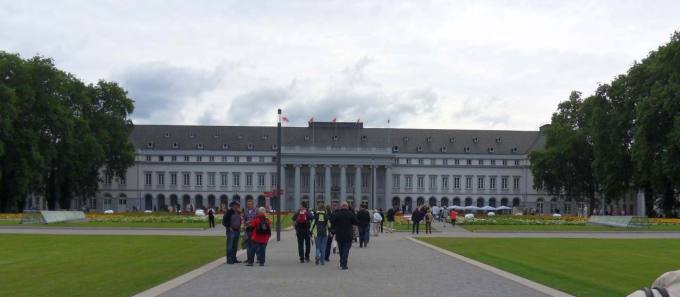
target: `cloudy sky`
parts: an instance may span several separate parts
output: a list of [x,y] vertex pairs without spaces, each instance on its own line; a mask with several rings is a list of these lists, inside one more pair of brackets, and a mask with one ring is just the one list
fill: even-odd
[[674,30],[680,30],[680,1],[449,1],[445,2],[353,1],[30,1],[0,0],[0,50],[17,53],[26,58],[38,54],[54,58],[56,65],[88,82],[104,79],[118,81],[137,103],[133,118],[138,124],[273,125],[277,106],[283,108],[292,125],[303,126],[311,116],[318,120],[361,121],[372,127],[385,127],[389,118],[392,127],[535,130],[541,124],[547,123],[558,102],[567,98],[571,89],[591,94],[599,83],[605,83],[669,39]]

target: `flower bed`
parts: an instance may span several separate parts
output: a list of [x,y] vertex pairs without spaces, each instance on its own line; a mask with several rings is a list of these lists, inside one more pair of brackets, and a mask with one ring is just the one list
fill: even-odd
[[582,217],[570,216],[557,217],[547,216],[502,216],[499,215],[490,217],[484,216],[466,219],[462,216],[458,217],[457,222],[466,225],[585,225],[587,219]]

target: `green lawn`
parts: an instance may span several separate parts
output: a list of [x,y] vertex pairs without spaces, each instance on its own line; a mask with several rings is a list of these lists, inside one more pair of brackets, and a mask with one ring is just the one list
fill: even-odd
[[468,231],[523,231],[546,232],[575,231],[580,231],[584,232],[591,231],[626,231],[641,232],[680,231],[680,225],[652,225],[647,228],[627,228],[603,226],[591,225],[463,225],[459,225]]
[[0,235],[2,246],[0,250],[0,296],[129,296],[149,288],[201,266],[224,255],[225,242],[223,237],[125,236],[37,235]]
[[577,296],[624,296],[637,289],[650,285],[662,272],[680,269],[680,239],[562,239],[520,238],[420,238],[418,239],[501,269]]
[[[30,228],[31,227],[43,227],[50,228],[59,227],[82,228],[189,228],[200,229],[207,228],[207,222],[189,222],[185,223],[163,222],[78,222],[64,223],[42,224],[22,224],[18,221],[0,221],[0,226],[18,226]],[[218,223],[216,219],[216,225]]]

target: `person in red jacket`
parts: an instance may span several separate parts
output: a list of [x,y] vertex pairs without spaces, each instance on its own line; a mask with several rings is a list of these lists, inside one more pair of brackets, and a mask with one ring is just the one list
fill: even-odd
[[253,248],[248,250],[247,261],[247,266],[253,266],[255,256],[256,254],[259,265],[264,267],[266,247],[271,235],[271,221],[266,216],[266,209],[263,207],[259,207],[257,211],[256,217],[250,222],[250,226],[247,227],[252,229],[251,236],[251,243],[253,244]]
[[450,218],[452,226],[455,226],[456,221],[458,213],[457,215],[457,213],[453,208],[450,212]]

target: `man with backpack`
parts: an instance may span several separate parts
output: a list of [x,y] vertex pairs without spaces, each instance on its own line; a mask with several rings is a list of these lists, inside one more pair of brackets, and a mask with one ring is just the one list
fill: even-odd
[[413,225],[412,234],[419,234],[419,224],[422,220],[424,216],[424,214],[421,208],[417,207],[412,214],[411,221],[412,219]]
[[428,207],[424,207],[425,219],[425,230],[426,234],[431,234],[432,232],[432,228],[431,226],[434,219],[433,215],[431,211]]
[[359,239],[360,247],[367,247],[368,242],[370,237],[370,232],[369,230],[371,222],[371,216],[367,209],[367,207],[365,204],[361,204],[360,210],[358,211],[356,216],[358,221],[359,233]]
[[265,260],[265,254],[268,241],[271,236],[271,222],[266,216],[266,209],[263,207],[258,207],[256,215],[251,221],[247,228],[251,230],[251,236],[250,241],[251,247],[248,251],[247,262],[246,266],[253,266],[255,255],[257,255],[257,261],[260,266],[264,266]]
[[226,263],[229,264],[241,263],[242,262],[237,260],[236,255],[238,248],[239,239],[242,220],[240,207],[240,203],[236,200],[230,203],[231,208],[227,211],[223,217],[222,223],[226,230],[227,236],[226,259],[227,259]]
[[326,244],[328,237],[328,217],[322,203],[318,207],[314,217],[314,221],[312,227],[312,232],[316,234],[314,238],[316,247],[315,250],[316,253],[315,258],[315,265],[325,265],[325,260]]
[[386,216],[387,224],[387,232],[392,233],[393,233],[394,229],[394,224],[396,211],[394,205],[393,207],[389,209]]
[[312,213],[308,211],[307,207],[307,203],[303,201],[300,206],[300,208],[292,217],[297,238],[299,258],[300,258],[300,263],[310,262],[309,256],[311,247],[310,234],[310,222],[314,219]]

